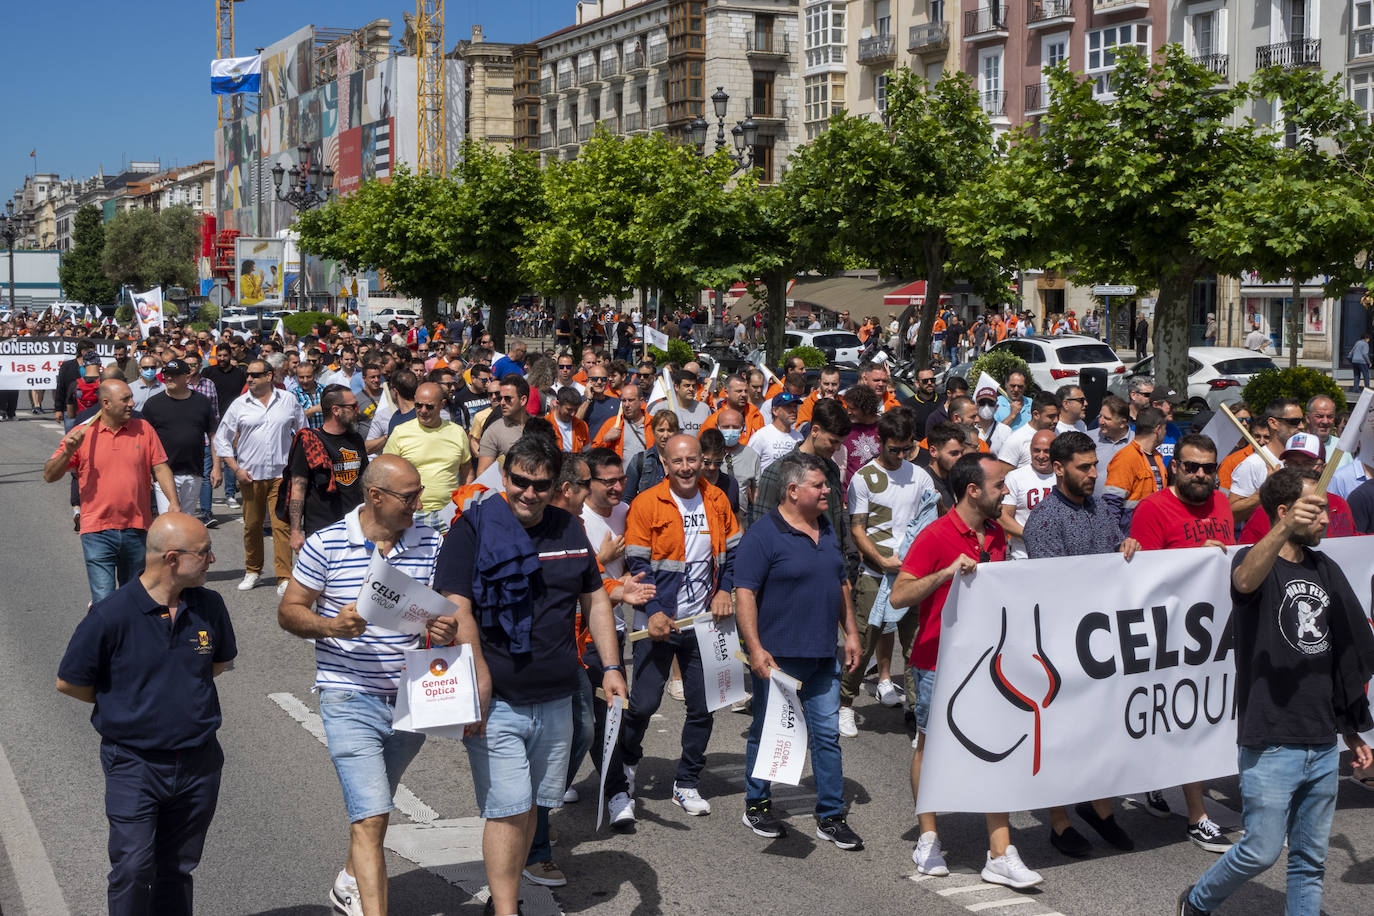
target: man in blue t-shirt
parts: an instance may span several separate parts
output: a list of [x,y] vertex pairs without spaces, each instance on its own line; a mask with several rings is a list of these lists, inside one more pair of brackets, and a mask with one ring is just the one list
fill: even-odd
[[781,502],[747,531],[738,549],[735,577],[737,626],[753,672],[753,718],[746,745],[746,793],[744,823],[760,836],[774,838],[783,835],[784,827],[772,812],[769,783],[752,775],[766,714],[770,669],[776,669],[800,682],[799,696],[806,722],[817,795],[817,836],[847,850],[862,848],[862,839],[847,825],[838,727],[841,673],[833,642],[837,627],[843,627],[846,671],[858,667],[861,651],[846,567],[837,537],[825,515],[831,498],[842,498],[829,492],[825,465],[816,456],[796,451],[779,460]]
[[[579,607],[602,660],[619,657],[610,598],[603,588],[596,557],[579,518],[549,504],[564,457],[550,437],[526,434],[506,452],[503,473],[504,494],[492,496],[469,509],[453,526],[439,554],[434,587],[476,620],[492,694],[483,732],[464,737],[479,808],[485,820],[483,853],[494,914],[516,914],[519,883],[537,825],[537,807],[560,808],[563,802],[572,734],[572,695],[583,675],[575,644]],[[621,664],[604,665],[602,685],[608,704],[629,697]]]
[[493,375],[499,380],[513,373],[523,376],[525,371],[524,360],[526,353],[526,344],[520,341],[511,342],[507,355],[500,357],[492,366]]

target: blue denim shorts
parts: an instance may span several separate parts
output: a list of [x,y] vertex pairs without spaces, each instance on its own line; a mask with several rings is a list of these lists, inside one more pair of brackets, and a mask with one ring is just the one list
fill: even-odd
[[915,680],[916,702],[914,713],[917,728],[919,732],[925,732],[929,716],[935,674],[934,670],[911,669]]
[[373,816],[387,814],[394,809],[393,796],[405,770],[418,753],[426,738],[423,734],[392,730],[394,698],[360,691],[325,688],[319,691],[319,705],[331,758],[338,775],[350,822],[357,822]]
[[513,705],[493,696],[484,736],[463,738],[468,755],[478,807],[483,818],[500,818],[521,814],[535,805],[547,808],[560,808],[564,794],[572,734],[572,697],[528,705]]

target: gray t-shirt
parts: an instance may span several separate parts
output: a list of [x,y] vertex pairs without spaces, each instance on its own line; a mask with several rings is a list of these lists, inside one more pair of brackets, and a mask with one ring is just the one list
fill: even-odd
[[761,472],[759,454],[747,445],[742,445],[727,451],[728,462],[722,464],[721,470],[733,478],[739,484],[739,506],[741,514],[747,518],[750,501],[750,492],[757,486],[758,478]]
[[478,455],[496,458],[503,456],[518,439],[524,434],[524,424],[512,425],[503,418],[499,420],[492,420],[484,429],[481,436]]
[[681,433],[693,436],[698,436],[702,425],[713,411],[704,403],[698,401],[693,403],[691,410],[681,403],[675,410],[679,422]]

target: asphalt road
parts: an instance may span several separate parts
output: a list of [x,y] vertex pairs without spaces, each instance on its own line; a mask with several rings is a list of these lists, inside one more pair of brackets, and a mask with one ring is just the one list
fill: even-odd
[[[1170,913],[1176,895],[1215,859],[1185,841],[1183,818],[1159,821],[1123,802],[1118,818],[1139,844],[1132,854],[1098,850],[1089,861],[1069,861],[1049,847],[1045,812],[1014,813],[1014,840],[1025,860],[1047,878],[1040,888],[1022,894],[978,881],[986,842],[981,816],[942,816],[941,830],[954,875],[914,882],[910,852],[916,836],[908,780],[910,750],[899,712],[860,700],[861,735],[844,741],[847,798],[852,800],[851,824],[867,841],[863,851],[843,852],[814,837],[809,776],[798,789],[781,788],[776,798],[792,830],[780,841],[760,840],[741,825],[745,716],[719,712],[701,789],[715,807],[710,817],[691,818],[669,801],[682,707],[668,698],[648,737],[636,833],[594,832],[596,773],[585,763],[576,785],[585,800],[554,814],[555,856],[571,883],[553,894],[531,887],[525,895],[528,912],[795,914],[838,912],[868,914],[1003,912],[1019,916]],[[89,709],[52,689],[58,660],[89,598],[77,537],[70,529],[67,485],[41,482],[41,467],[61,435],[51,419],[27,417],[0,427],[0,547],[5,575],[0,601],[0,783],[0,913],[93,914],[105,911],[106,835],[97,737],[88,721]],[[271,586],[245,594],[233,589],[242,571],[241,523],[218,504],[222,525],[212,533],[217,559],[208,583],[226,595],[241,649],[236,668],[220,678],[226,763],[219,807],[196,878],[200,914],[327,916],[327,892],[345,852],[346,821],[338,784],[323,747],[313,735],[312,647],[278,630]],[[391,904],[394,915],[481,912],[480,836],[466,757],[457,743],[432,738],[407,773],[390,839]],[[1325,913],[1368,914],[1374,880],[1374,794],[1343,781],[1328,862]],[[1242,890],[1220,912],[1238,914],[1282,913],[1284,873],[1276,868]],[[1236,782],[1215,783],[1213,817],[1237,824]]]

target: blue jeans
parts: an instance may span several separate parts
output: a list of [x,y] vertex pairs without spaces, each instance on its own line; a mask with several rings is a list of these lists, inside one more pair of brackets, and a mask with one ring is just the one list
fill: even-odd
[[226,501],[237,496],[238,492],[238,486],[236,476],[231,472],[225,471],[223,484]]
[[[696,636],[690,631],[676,631],[664,642],[645,639],[636,642],[632,650],[634,671],[628,707],[622,721],[620,745],[624,763],[636,767],[643,756],[642,742],[653,714],[658,710],[674,657],[678,662],[682,675],[686,712],[681,738],[682,753],[675,774],[675,784],[683,788],[697,788],[713,726],[713,716],[707,707],[702,668]],[[623,772],[611,767],[607,773],[607,797],[627,791],[627,781]]]
[[[595,727],[593,712],[594,694],[590,681],[579,673],[579,688],[572,696],[572,736],[565,785],[571,785],[584,757],[592,743]],[[553,860],[549,835],[549,808],[538,805],[536,828],[526,865]]]
[[[838,717],[840,702],[840,665],[836,658],[773,658],[784,673],[803,682],[799,695],[808,732],[808,741],[817,796],[815,814],[819,819],[844,815],[842,754],[839,742]],[[752,777],[766,714],[770,683],[752,675],[754,701],[752,705],[753,717],[746,744],[745,764],[746,784],[746,806],[769,800],[772,783]]]
[[1338,788],[1339,749],[1335,743],[1326,745],[1240,746],[1238,754],[1245,835],[1200,878],[1189,896],[1192,905],[1205,911],[1215,910],[1246,881],[1269,869],[1282,853],[1285,836],[1288,842],[1286,916],[1320,916],[1323,877]]
[[[203,520],[211,517],[211,510],[213,490],[211,483],[212,460],[210,447],[206,444],[204,451],[202,482],[199,497],[199,515]],[[187,507],[183,507],[184,512]]]
[[108,529],[103,531],[81,534],[82,549],[93,603],[98,602],[144,571],[146,530],[138,529]]
[[356,823],[368,818],[391,813],[394,807],[393,796],[405,770],[418,753],[425,740],[425,734],[392,729],[395,697],[350,690],[320,689],[319,706],[331,759],[337,772],[350,822]]
[[1352,364],[1353,368],[1353,380],[1356,387],[1368,387],[1370,383],[1370,367],[1368,363],[1357,362]]

